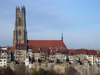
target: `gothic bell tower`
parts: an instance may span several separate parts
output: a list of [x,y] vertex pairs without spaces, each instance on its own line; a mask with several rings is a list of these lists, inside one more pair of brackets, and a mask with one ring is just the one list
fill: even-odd
[[26,14],[24,5],[22,8],[21,6],[21,10],[19,7],[16,7],[16,15],[15,24],[15,28],[13,38],[13,46],[15,46],[15,44],[23,44],[27,43],[27,35],[26,24],[26,20],[25,16]]

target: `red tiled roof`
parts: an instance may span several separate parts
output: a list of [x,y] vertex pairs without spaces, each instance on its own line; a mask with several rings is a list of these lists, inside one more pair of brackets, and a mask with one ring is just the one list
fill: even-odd
[[68,55],[74,54],[73,55],[81,54],[92,55],[96,55],[100,53],[96,50],[92,50],[82,49],[69,49],[68,51]]
[[11,51],[14,52],[15,52],[15,47],[11,47]]
[[68,55],[76,55],[77,54],[77,50],[70,49],[69,51],[68,49]]
[[15,49],[20,50],[24,49],[25,51],[27,48],[27,44],[16,44]]
[[90,55],[96,55],[97,54],[96,50],[87,50],[89,56]]
[[69,55],[74,54],[74,55],[79,54],[87,54],[87,49],[69,49],[68,52]]
[[64,43],[63,44],[62,40],[28,40],[28,46],[34,46],[47,47],[58,47],[58,46],[62,47],[66,47]]
[[96,50],[96,53],[99,54],[100,53],[99,50]]

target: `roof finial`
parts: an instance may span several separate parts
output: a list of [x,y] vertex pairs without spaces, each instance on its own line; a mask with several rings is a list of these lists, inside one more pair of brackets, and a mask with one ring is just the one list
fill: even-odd
[[63,31],[62,33],[61,39],[63,42]]

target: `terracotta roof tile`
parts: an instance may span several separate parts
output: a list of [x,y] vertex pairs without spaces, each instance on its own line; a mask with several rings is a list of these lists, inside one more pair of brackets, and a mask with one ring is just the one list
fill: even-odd
[[11,47],[11,51],[14,52],[15,52],[15,47]]
[[62,40],[28,40],[28,46],[34,46],[47,47],[56,47],[61,46],[62,47],[66,47],[64,43],[63,44]]
[[88,51],[88,55],[96,55],[97,54],[96,50],[86,50]]
[[27,48],[27,44],[16,44],[15,49],[20,50],[24,49],[25,51]]

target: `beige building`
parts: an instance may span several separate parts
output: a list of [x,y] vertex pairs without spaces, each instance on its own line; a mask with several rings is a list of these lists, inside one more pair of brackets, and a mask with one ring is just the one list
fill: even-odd
[[35,61],[41,60],[43,62],[47,61],[46,60],[46,58],[45,53],[33,53],[33,54]]
[[21,62],[25,62],[27,50],[27,44],[16,44],[15,49],[15,58],[16,62],[20,63]]

